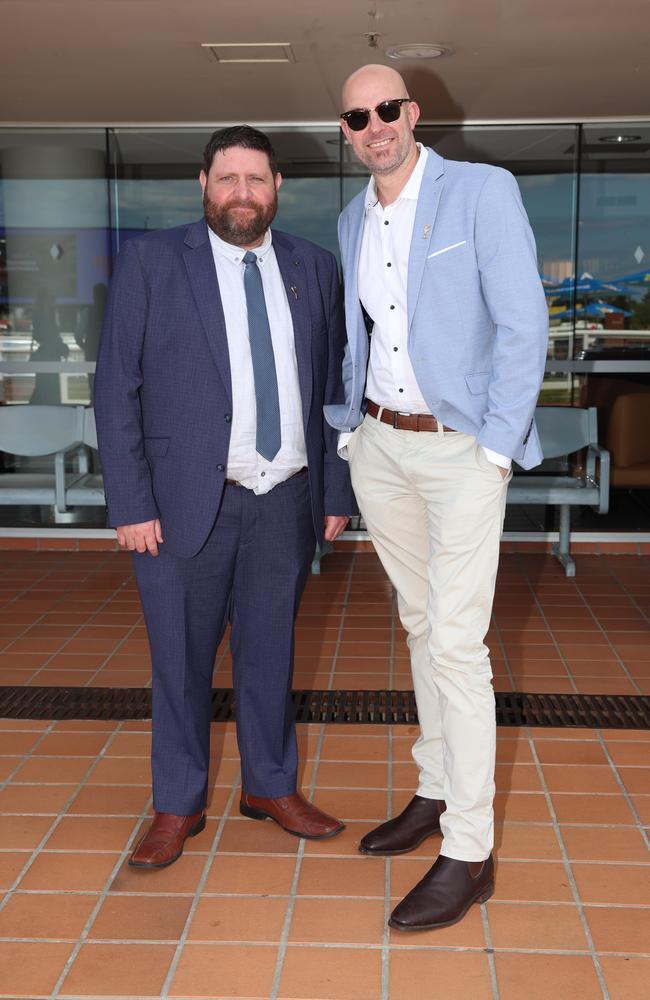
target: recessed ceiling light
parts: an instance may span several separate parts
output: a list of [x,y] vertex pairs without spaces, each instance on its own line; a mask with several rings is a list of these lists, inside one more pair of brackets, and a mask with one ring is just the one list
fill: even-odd
[[406,43],[385,48],[385,55],[392,59],[431,59],[453,54],[454,50],[447,46],[435,43]]
[[642,138],[640,135],[625,134],[619,134],[617,135],[603,136],[598,140],[604,143],[621,144],[630,143],[638,141]]

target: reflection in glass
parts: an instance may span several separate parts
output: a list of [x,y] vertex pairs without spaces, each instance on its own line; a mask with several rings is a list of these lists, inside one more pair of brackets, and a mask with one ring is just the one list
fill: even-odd
[[83,328],[85,316],[94,301],[94,289],[98,284],[107,285],[109,274],[108,233],[108,198],[106,180],[105,134],[102,130],[7,130],[0,130],[0,232],[2,267],[0,274],[0,358],[7,361],[32,361],[40,367],[44,363],[60,366],[60,371],[7,373],[2,376],[2,395],[4,403],[89,403],[91,387],[86,373],[65,373],[66,362],[84,361]]
[[650,128],[647,124],[626,123],[618,126],[589,125],[582,128],[580,207],[580,224],[578,250],[578,274],[605,283],[605,287],[588,288],[576,298],[576,326],[584,330],[577,356],[597,353],[600,358],[616,355],[621,358],[647,355],[644,346],[650,339]]

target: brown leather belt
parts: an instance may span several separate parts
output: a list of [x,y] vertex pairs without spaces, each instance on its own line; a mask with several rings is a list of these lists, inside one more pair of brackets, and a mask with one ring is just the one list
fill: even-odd
[[[372,401],[367,400],[367,412],[373,417],[397,429],[404,430],[437,432],[440,424],[432,414],[406,414],[380,407]],[[446,432],[453,432],[453,428],[442,425],[442,430]],[[381,408],[381,417],[378,416]]]

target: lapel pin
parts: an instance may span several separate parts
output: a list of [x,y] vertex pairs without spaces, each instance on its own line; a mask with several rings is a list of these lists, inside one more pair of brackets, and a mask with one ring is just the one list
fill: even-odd
[[297,301],[298,299],[298,288],[295,286],[291,286],[290,289],[294,296]]
[[422,239],[426,240],[429,238],[431,231],[432,227],[431,224],[425,224],[423,227]]

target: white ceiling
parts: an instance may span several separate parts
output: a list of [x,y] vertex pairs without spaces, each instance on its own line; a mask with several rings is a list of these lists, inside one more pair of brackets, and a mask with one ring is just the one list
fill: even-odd
[[[336,122],[341,81],[364,62],[384,62],[401,70],[427,121],[582,120],[593,118],[650,118],[650,0],[425,0],[199,0],[0,0],[0,23],[3,39],[0,67],[0,123],[121,123]],[[284,64],[220,64],[200,45],[206,42],[290,42],[296,62]],[[438,60],[396,63],[383,55],[386,46],[408,42],[439,42],[454,48],[455,54]],[[378,49],[369,48],[363,32],[381,31]]]

